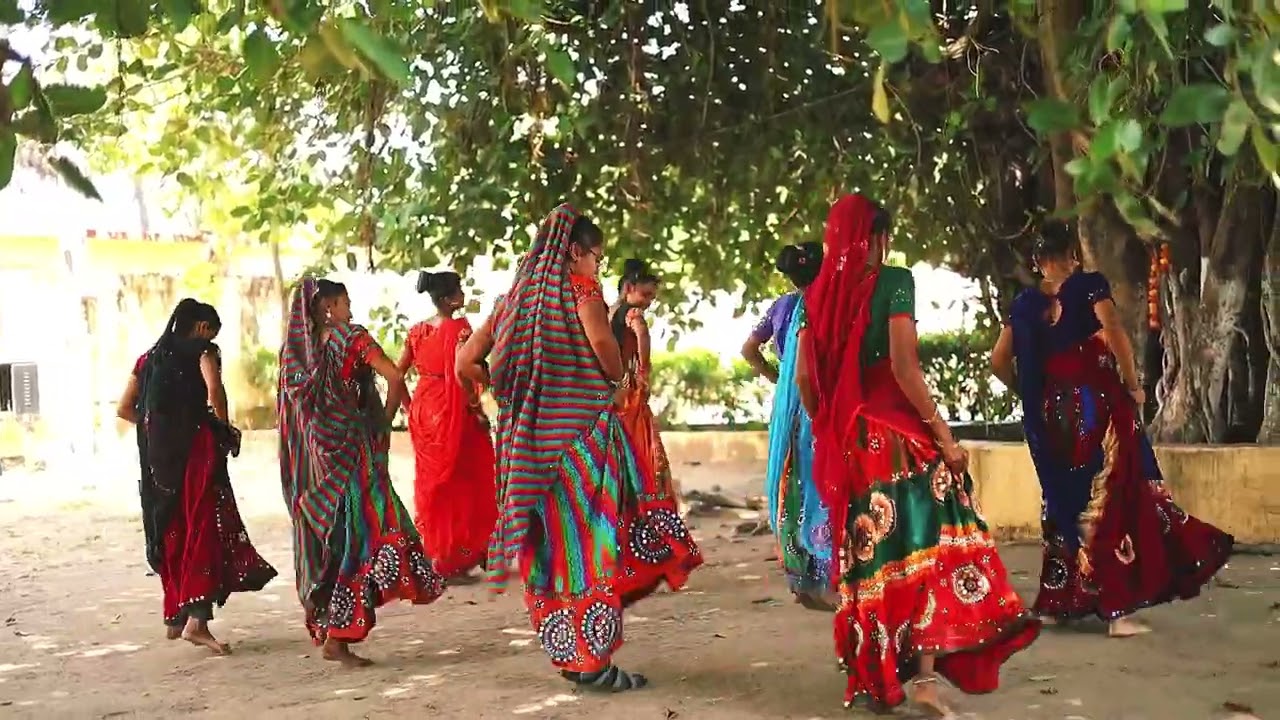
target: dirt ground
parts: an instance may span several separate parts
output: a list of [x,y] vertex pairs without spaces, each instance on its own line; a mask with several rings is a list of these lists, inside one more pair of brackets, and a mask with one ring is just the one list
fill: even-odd
[[[373,668],[349,671],[321,661],[306,636],[293,587],[290,541],[273,458],[258,455],[237,460],[231,472],[254,543],[283,574],[261,593],[234,596],[212,626],[217,635],[234,644],[234,655],[217,659],[184,643],[163,640],[158,579],[146,574],[133,471],[122,457],[36,473],[9,471],[0,482],[0,718],[397,718],[401,717],[583,719],[602,715],[627,720],[809,720],[872,716],[842,709],[843,678],[834,667],[829,617],[791,604],[767,537],[735,537],[736,514],[693,519],[707,562],[684,592],[658,594],[630,611],[620,664],[649,674],[651,688],[611,697],[578,694],[552,671],[529,629],[518,595],[491,598],[482,586],[458,586],[430,607],[388,606],[363,652],[378,662]],[[1126,640],[1108,640],[1100,624],[1079,630],[1047,630],[1036,644],[1006,665],[1001,691],[984,697],[951,696],[958,718],[1001,720],[1202,720],[1250,711],[1259,718],[1280,718],[1280,557],[1241,555],[1201,599],[1145,612],[1155,634]],[[1024,596],[1034,592],[1038,547],[1020,544],[1002,552]],[[714,482],[754,483],[751,468],[686,468],[685,490]],[[394,458],[397,484],[408,501],[410,458]]]

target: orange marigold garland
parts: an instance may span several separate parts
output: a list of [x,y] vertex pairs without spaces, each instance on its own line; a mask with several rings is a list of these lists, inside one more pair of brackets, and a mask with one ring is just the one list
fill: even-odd
[[1161,330],[1160,304],[1159,299],[1161,277],[1169,271],[1170,263],[1168,244],[1159,244],[1152,251],[1149,273],[1147,296],[1149,329],[1156,331]]

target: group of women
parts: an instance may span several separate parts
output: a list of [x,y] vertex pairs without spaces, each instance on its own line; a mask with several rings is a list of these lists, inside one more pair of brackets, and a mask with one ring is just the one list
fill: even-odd
[[[1103,275],[1082,270],[1063,227],[1047,228],[1034,256],[1043,281],[1019,294],[992,354],[992,371],[1020,396],[1027,442],[1043,489],[1044,550],[1039,594],[1028,611],[1012,588],[977,503],[965,450],[958,445],[930,395],[918,358],[913,280],[909,270],[887,266],[889,214],[864,196],[847,195],[833,204],[823,243],[784,248],[776,265],[798,289],[776,301],[745,343],[742,354],[762,375],[776,382],[766,483],[771,522],[792,591],[803,606],[836,612],[834,632],[838,656],[848,675],[846,703],[861,699],[885,708],[907,700],[902,681],[911,680],[917,705],[941,715],[948,712],[936,688],[939,675],[967,693],[995,690],[1000,667],[1011,655],[1034,642],[1043,624],[1061,624],[1093,615],[1107,621],[1113,638],[1150,631],[1131,617],[1138,609],[1195,596],[1229,558],[1232,537],[1180,510],[1168,493],[1137,413],[1144,399],[1131,350]],[[760,351],[771,338],[781,361],[775,368]]]
[[[967,459],[931,397],[918,358],[911,272],[885,265],[891,216],[863,195],[846,195],[831,208],[823,242],[785,248],[777,264],[797,288],[774,304],[742,350],[754,367],[776,384],[767,480],[771,520],[790,587],[804,607],[833,612],[836,653],[847,675],[846,699],[888,708],[905,702],[908,679],[920,707],[945,714],[938,677],[970,693],[995,690],[1002,662],[1034,641],[1043,622],[1096,615],[1112,621],[1114,636],[1143,631],[1126,617],[1137,608],[1195,595],[1229,555],[1232,538],[1182,513],[1168,496],[1136,416],[1133,360],[1101,275],[1079,272],[1062,239],[1047,237],[1037,257],[1045,283],[1020,295],[993,355],[994,372],[1021,395],[1029,444],[1045,490],[1045,554],[1040,596],[1029,611],[1012,589],[975,497]],[[644,686],[646,678],[612,663],[623,640],[623,610],[664,583],[677,590],[703,561],[679,511],[679,497],[648,405],[649,333],[643,312],[654,302],[659,280],[638,261],[627,261],[614,305],[606,305],[599,277],[606,245],[600,228],[567,204],[545,218],[510,287],[487,320],[474,330],[461,314],[465,300],[458,274],[422,273],[417,290],[430,294],[439,315],[413,326],[397,363],[352,319],[348,291],[339,283],[306,277],[294,292],[279,375],[280,465],[284,498],[293,522],[296,583],[309,632],[327,659],[357,666],[368,663],[349,649],[371,632],[377,607],[396,599],[426,604],[479,565],[496,592],[518,571],[531,623],[555,668],[581,687],[616,692]],[[168,634],[228,653],[207,629],[212,610],[234,592],[260,590],[276,573],[253,549],[238,517],[226,473],[226,455],[238,452],[238,435],[227,422],[216,345],[217,317],[210,306],[184,299],[157,344],[138,360],[119,415],[138,424],[148,557],[163,583]],[[417,471],[412,516],[393,490],[388,470],[391,419],[407,409]],[[479,400],[485,388],[498,400],[494,436]],[[781,363],[774,367],[760,350],[772,339]],[[418,376],[411,396],[404,378]],[[389,388],[382,400],[374,376]]]

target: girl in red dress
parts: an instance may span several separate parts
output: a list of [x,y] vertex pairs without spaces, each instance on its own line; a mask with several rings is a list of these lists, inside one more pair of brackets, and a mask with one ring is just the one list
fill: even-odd
[[472,568],[482,565],[497,516],[494,452],[487,421],[479,402],[480,386],[470,383],[465,388],[455,376],[455,356],[460,345],[470,337],[472,329],[466,318],[459,315],[466,303],[458,273],[421,273],[418,282],[418,292],[428,292],[439,314],[411,327],[399,365],[401,372],[416,371],[418,377],[409,410],[409,428],[415,454],[414,521],[437,571],[447,577],[465,576]]

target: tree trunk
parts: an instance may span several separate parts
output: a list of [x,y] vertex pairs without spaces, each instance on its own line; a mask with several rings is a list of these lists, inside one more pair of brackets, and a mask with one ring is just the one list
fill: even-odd
[[[1164,284],[1169,303],[1171,320],[1164,334],[1166,358],[1160,409],[1151,431],[1157,441],[1183,443],[1220,443],[1228,441],[1229,420],[1228,385],[1233,356],[1244,346],[1242,319],[1250,292],[1251,269],[1262,260],[1262,243],[1258,231],[1260,220],[1272,212],[1266,188],[1242,185],[1249,164],[1241,161],[1232,173],[1219,203],[1216,190],[1203,184],[1192,189],[1193,228],[1183,228],[1171,246],[1172,272]],[[1196,271],[1205,257],[1203,278]]]
[[1117,214],[1110,202],[1099,202],[1081,213],[1079,231],[1081,246],[1089,269],[1100,271],[1108,280],[1112,289],[1112,295],[1133,348],[1135,361],[1141,365],[1145,356],[1149,335],[1147,297],[1149,254],[1147,246]]
[[1263,418],[1256,442],[1267,444],[1280,443],[1280,204],[1273,191],[1271,195],[1275,208],[1272,214],[1270,231],[1265,235],[1265,260],[1263,264],[1260,291],[1263,333],[1262,338],[1269,353],[1263,404]]

